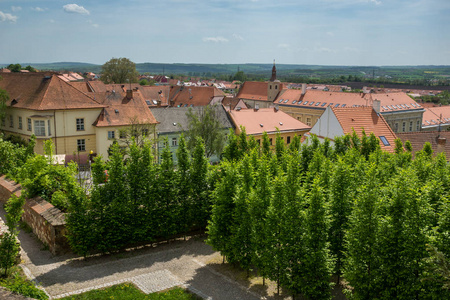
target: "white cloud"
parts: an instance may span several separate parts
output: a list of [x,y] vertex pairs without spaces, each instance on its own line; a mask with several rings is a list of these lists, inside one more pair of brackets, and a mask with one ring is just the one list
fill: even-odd
[[206,42],[213,42],[217,43],[222,42],[220,43],[228,42],[229,40],[221,36],[216,36],[218,37],[207,37],[203,38],[203,41]]
[[46,8],[35,7],[35,8],[32,7],[31,9],[38,12],[43,12],[47,10]]
[[380,5],[382,2],[378,0],[370,0],[368,1],[377,5]]
[[18,6],[12,6],[11,9],[14,13],[15,12],[22,10],[22,7]]
[[231,35],[237,40],[239,40],[243,41],[244,39],[241,35],[233,33],[235,34]]
[[8,13],[3,13],[1,10],[0,12],[0,21],[5,22],[3,21],[7,21],[13,23],[15,23],[16,22],[18,17],[16,16],[14,16]]
[[64,11],[68,12],[69,13],[73,13],[89,15],[90,14],[88,10],[87,10],[82,6],[80,6],[76,4],[68,4],[63,6]]

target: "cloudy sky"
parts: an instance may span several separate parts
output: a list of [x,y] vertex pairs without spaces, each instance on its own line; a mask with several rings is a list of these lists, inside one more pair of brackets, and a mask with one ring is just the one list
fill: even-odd
[[135,62],[184,63],[271,63],[275,58],[278,63],[334,65],[450,65],[450,0],[158,0],[0,0],[0,63],[51,62],[69,61],[102,64],[113,57],[127,57]]

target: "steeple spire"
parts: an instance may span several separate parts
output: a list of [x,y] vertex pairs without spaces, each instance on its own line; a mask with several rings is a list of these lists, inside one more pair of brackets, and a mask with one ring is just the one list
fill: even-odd
[[274,59],[272,71],[272,77],[271,75],[270,81],[272,81],[272,82],[276,80],[276,72],[275,59]]

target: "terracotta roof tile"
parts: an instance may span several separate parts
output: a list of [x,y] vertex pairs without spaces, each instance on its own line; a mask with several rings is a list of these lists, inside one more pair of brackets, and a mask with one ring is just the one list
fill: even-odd
[[[431,126],[435,125],[435,126],[439,124],[439,120],[441,119],[441,124],[449,124],[450,122],[450,106],[442,106],[440,107],[431,107],[425,108],[425,113],[424,111],[422,122],[422,126]],[[442,114],[442,119],[441,117]]]
[[377,137],[384,136],[390,145],[385,145],[380,141],[381,148],[392,153],[395,148],[395,142],[396,136],[395,134],[386,122],[383,117],[375,112],[372,107],[350,107],[348,108],[331,108],[342,127],[345,134],[352,134],[353,128],[360,137],[362,134],[363,128],[367,136],[368,135],[373,132]]
[[267,92],[268,88],[268,83],[266,82],[262,82],[246,81],[242,86],[239,91],[237,96],[236,97],[240,99],[249,99],[262,101],[266,101],[268,100],[268,96]]
[[438,137],[446,138],[445,152],[447,159],[450,158],[450,132],[446,131],[439,132],[437,131],[423,131],[419,132],[398,133],[397,136],[402,140],[403,144],[407,141],[411,142],[413,153],[414,155],[418,151],[422,150],[425,143],[430,142],[435,155],[437,154],[438,142],[437,144]]
[[61,79],[53,73],[4,73],[0,82],[0,88],[4,89],[9,93],[11,101],[14,100],[14,107],[36,110],[50,110],[73,109],[100,108],[105,107],[89,96]]
[[310,127],[280,110],[277,111],[272,108],[262,108],[256,111],[253,109],[248,109],[234,110],[229,113],[236,127],[245,126],[247,134],[252,135],[262,134],[264,132],[271,133],[276,132],[278,128],[281,132],[286,131],[299,131],[312,129]]
[[185,87],[181,86],[179,87],[171,87],[170,92],[170,101],[174,104],[171,106],[181,106],[186,107],[191,106],[204,106],[210,104],[214,97],[224,98],[225,94],[221,91],[214,87],[199,87],[193,86]]

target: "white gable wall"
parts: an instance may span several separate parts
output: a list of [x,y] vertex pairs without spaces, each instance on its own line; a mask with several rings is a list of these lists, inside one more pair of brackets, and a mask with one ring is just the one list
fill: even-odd
[[327,107],[325,111],[315,124],[310,131],[310,134],[314,134],[319,137],[328,138],[333,140],[336,136],[343,136],[344,132],[337,118],[330,107]]

